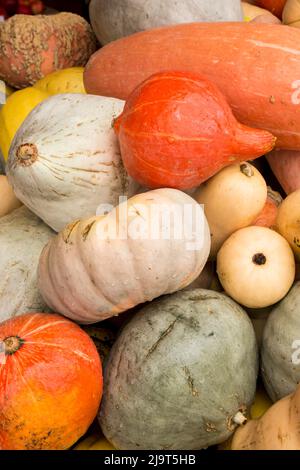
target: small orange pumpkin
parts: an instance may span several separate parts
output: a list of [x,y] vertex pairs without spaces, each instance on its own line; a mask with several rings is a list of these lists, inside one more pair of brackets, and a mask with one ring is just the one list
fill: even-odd
[[87,430],[97,414],[102,394],[102,367],[95,345],[89,336],[77,325],[61,316],[53,314],[31,313],[16,317],[0,324],[0,450],[61,450],[70,448]]
[[223,168],[234,163],[259,157],[275,144],[275,137],[267,131],[251,128],[241,124],[236,120],[228,103],[218,87],[203,76],[194,73],[170,71],[155,74],[148,78],[134,90],[127,100],[123,112],[115,121],[114,128],[118,136],[124,165],[129,175],[143,186],[150,188],[170,187],[180,189],[191,189],[203,183]]

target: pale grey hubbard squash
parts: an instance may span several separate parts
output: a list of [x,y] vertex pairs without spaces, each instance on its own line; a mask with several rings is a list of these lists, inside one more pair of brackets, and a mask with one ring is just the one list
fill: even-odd
[[118,449],[185,450],[201,449],[225,441],[244,420],[244,416],[254,399],[258,365],[257,348],[255,335],[250,319],[240,306],[223,294],[201,288],[172,294],[157,300],[140,310],[122,331],[111,351],[104,377],[104,392],[99,418],[102,429],[107,439]]
[[36,216],[23,206],[0,219],[0,322],[25,312],[36,311],[49,311],[38,290],[37,283],[37,268],[40,254],[44,246],[55,233]]
[[124,102],[118,99],[82,94],[62,94],[53,96],[39,104],[28,116],[19,129],[11,145],[7,168],[7,176],[18,198],[54,230],[59,231],[68,223],[79,218],[95,215],[99,204],[116,206],[119,201],[119,196],[131,196],[135,191],[135,185],[128,176],[123,166],[116,136],[112,127],[113,121],[123,109]]
[[206,263],[210,248],[210,236],[208,224],[201,206],[189,196],[182,192],[174,189],[162,188],[137,195],[122,203],[106,215],[98,216],[72,222],[52,240],[48,244],[42,252],[39,265],[39,286],[46,303],[54,310],[80,323],[94,323],[119,314],[137,305],[163,295],[181,290],[193,282],[201,273]]
[[187,23],[199,21],[242,21],[243,17],[240,0],[186,0],[184,1],[176,0],[91,0],[89,8],[91,24],[99,42],[103,45],[120,38],[137,32],[156,27],[180,23]]
[[268,319],[264,329],[261,354],[262,358],[261,370],[266,389],[270,397],[274,402],[295,391],[297,386],[300,382],[300,282],[297,282],[287,295],[272,311]]

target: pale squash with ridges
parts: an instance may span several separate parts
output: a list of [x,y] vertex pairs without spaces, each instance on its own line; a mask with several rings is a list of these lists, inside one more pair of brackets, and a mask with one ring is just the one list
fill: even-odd
[[[191,197],[180,191],[172,189],[160,189],[137,195],[122,203],[106,215],[88,218],[71,223],[44,248],[39,265],[39,286],[46,303],[55,310],[80,323],[94,323],[119,314],[135,306],[165,294],[175,292],[191,284],[201,273],[207,260],[210,248],[209,228],[201,207]],[[193,211],[194,217],[183,215],[184,208],[188,206]],[[178,222],[182,224],[178,233]],[[169,227],[169,233],[164,231]]]
[[124,102],[120,100],[83,94],[61,94],[50,97],[35,108],[25,120],[15,136],[10,149],[7,170],[8,178],[18,198],[51,227],[57,231],[63,229],[67,223],[77,219],[94,215],[101,204],[115,206],[119,203],[119,196],[130,196],[134,193],[136,186],[128,176],[124,169],[117,140],[112,127],[112,122],[123,108]]

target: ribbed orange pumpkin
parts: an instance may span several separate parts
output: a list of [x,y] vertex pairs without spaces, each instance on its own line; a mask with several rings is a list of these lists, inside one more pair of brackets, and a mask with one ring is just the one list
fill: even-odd
[[58,315],[51,314],[32,313],[16,317],[0,324],[0,346],[2,350],[0,354],[0,450],[61,450],[69,448],[85,433],[97,414],[102,394],[102,372],[101,363],[95,345],[87,334],[76,324]]
[[176,72],[166,72],[153,75],[136,88],[127,101],[123,113],[115,122],[115,129],[118,134],[123,161],[128,173],[141,184],[149,188],[171,187],[178,189],[189,189],[197,186],[212,176],[224,167],[233,163],[258,157],[274,146],[276,140],[269,132],[248,127],[239,123],[235,118],[225,98],[216,85],[200,75],[192,73]]

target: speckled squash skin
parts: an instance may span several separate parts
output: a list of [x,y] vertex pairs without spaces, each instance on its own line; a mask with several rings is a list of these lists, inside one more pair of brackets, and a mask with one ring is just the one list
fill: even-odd
[[274,402],[295,391],[297,386],[300,382],[300,318],[299,314],[300,310],[300,282],[297,282],[286,297],[274,308],[269,317],[265,326],[263,335],[261,357],[261,369],[262,375],[266,389],[270,397]]
[[238,412],[246,412],[254,400],[257,374],[257,346],[252,325],[247,315],[240,306],[225,295],[210,290],[196,289],[161,298],[140,310],[126,326],[113,346],[104,377],[104,394],[99,416],[101,427],[107,439],[118,449],[176,450],[183,449],[188,450],[201,449],[225,441],[237,427],[233,421]]
[[[210,248],[210,236],[208,224],[201,207],[192,198],[181,191],[166,188],[139,194],[122,203],[107,214],[74,221],[56,236],[44,249],[41,255],[39,265],[39,288],[47,304],[53,309],[82,324],[95,323],[125,312],[131,308],[160,296],[181,290],[198,278],[206,263]],[[181,211],[188,205],[197,216],[193,218],[183,216],[181,233],[176,232],[177,216],[166,219],[165,215]],[[169,227],[169,232],[164,231],[165,227]]]
[[145,0],[91,0],[89,8],[91,22],[94,30],[101,44],[106,44],[112,41],[134,33],[156,27],[179,23],[189,23],[195,21],[241,21],[243,16],[241,6],[239,0],[215,0],[212,2],[209,0],[186,0],[183,2],[176,0],[165,0],[161,1]]
[[19,129],[10,147],[7,169],[8,178],[18,198],[37,215],[56,231],[62,230],[66,224],[77,219],[94,215],[101,204],[116,206],[119,202],[119,196],[132,196],[136,186],[128,176],[123,166],[117,139],[112,128],[113,120],[123,108],[124,102],[117,99],[75,93],[54,95],[41,103],[29,114]]
[[0,450],[64,450],[70,448],[87,430],[97,414],[102,394],[102,367],[96,348],[89,336],[77,325],[59,315],[38,313],[23,315],[0,324],[0,342],[4,344],[5,354],[0,363]]
[[4,80],[10,85],[16,88],[24,88],[33,84],[46,75],[56,70],[77,66],[84,66],[93,52],[97,50],[97,40],[90,26],[85,19],[77,15],[69,13],[60,13],[52,16],[38,15],[34,16],[26,15],[16,15],[0,24],[0,79]]
[[0,218],[0,245],[1,249],[0,262],[0,322],[26,312],[48,310],[40,294],[37,287],[37,267],[40,254],[44,246],[55,233],[24,206],[15,210],[10,214]]

